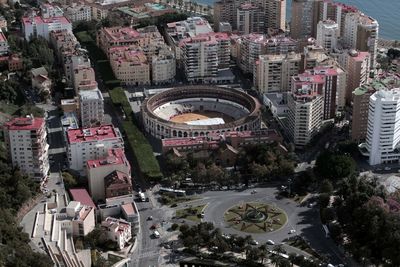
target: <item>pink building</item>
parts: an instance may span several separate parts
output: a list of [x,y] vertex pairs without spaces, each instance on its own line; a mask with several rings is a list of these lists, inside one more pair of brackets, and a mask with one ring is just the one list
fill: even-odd
[[77,188],[75,189],[71,189],[69,190],[72,200],[75,201],[79,202],[83,205],[90,207],[96,208],[96,206],[88,193],[86,189],[82,188]]

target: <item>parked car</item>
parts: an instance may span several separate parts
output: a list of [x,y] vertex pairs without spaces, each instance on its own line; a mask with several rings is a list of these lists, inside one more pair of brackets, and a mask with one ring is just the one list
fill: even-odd
[[266,243],[266,244],[271,245],[275,245],[275,242],[271,240],[267,240]]
[[153,220],[153,218],[154,217],[150,216],[146,219],[149,221]]
[[259,242],[253,239],[252,240],[251,239],[249,243],[252,245],[258,245],[259,243]]

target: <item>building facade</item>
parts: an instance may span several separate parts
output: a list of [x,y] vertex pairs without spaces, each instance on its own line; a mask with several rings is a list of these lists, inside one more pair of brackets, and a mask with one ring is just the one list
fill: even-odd
[[9,48],[8,42],[4,34],[1,29],[0,27],[0,56],[8,54]]
[[288,95],[288,115],[287,130],[288,134],[295,146],[301,148],[308,144],[319,131],[322,125],[324,100],[322,94],[324,81],[317,81],[315,76],[312,83],[308,77],[301,76],[299,77],[293,77],[292,90]]
[[301,55],[293,52],[285,55],[284,54],[276,55],[261,55],[256,63],[255,73],[253,74],[254,82],[257,90],[261,93],[278,92],[287,91],[291,90],[291,77],[298,74],[300,69]]
[[104,119],[104,99],[100,90],[96,88],[92,90],[83,90],[79,91],[79,107],[81,126],[84,128],[102,124]]
[[67,132],[67,154],[70,168],[77,171],[83,171],[88,160],[98,159],[106,156],[110,148],[123,148],[124,144],[122,136],[118,129],[113,127],[112,125],[103,125],[98,127],[74,129],[69,129]]
[[336,49],[339,35],[339,28],[338,24],[334,21],[330,20],[326,20],[324,21],[320,21],[317,26],[317,28],[316,45],[321,46],[328,50],[328,51],[332,51]]
[[263,10],[259,6],[249,3],[245,3],[240,5],[237,9],[237,30],[239,34],[259,33],[263,33],[266,31],[265,26],[265,19]]
[[368,82],[370,70],[370,54],[367,52],[359,52],[355,50],[350,50],[347,57],[347,64],[348,82],[346,94],[346,103],[350,103],[351,99],[351,95],[354,90],[360,86]]
[[374,165],[388,163],[398,163],[400,158],[399,142],[400,140],[400,114],[398,111],[400,108],[400,88],[396,88],[389,90],[381,90],[371,95],[369,103],[368,120],[367,135],[366,142],[363,147],[364,147],[369,158],[369,164]]
[[72,24],[67,18],[63,16],[57,17],[49,17],[47,18],[39,16],[32,16],[28,17],[22,17],[22,29],[24,33],[25,40],[30,40],[31,38],[40,36],[49,41],[49,36],[50,32],[55,31],[59,31],[66,30],[72,32]]
[[9,157],[13,166],[19,167],[21,171],[32,177],[36,181],[42,181],[47,179],[50,167],[49,165],[48,154],[49,146],[47,142],[47,136],[45,120],[42,118],[35,118],[31,116],[23,118],[15,118],[4,124],[4,138]]
[[109,240],[113,241],[117,243],[119,249],[123,249],[126,243],[132,238],[131,229],[131,223],[128,222],[122,219],[118,219],[110,217],[107,217],[101,224],[102,228],[105,229]]
[[122,148],[115,149],[109,149],[106,154],[102,156],[92,160],[88,160],[86,164],[86,173],[88,178],[89,190],[92,197],[95,201],[102,200],[106,200],[107,185],[111,185],[111,183],[106,183],[111,179],[106,179],[109,175],[114,173],[116,171],[120,172],[130,179],[131,168],[129,163]]

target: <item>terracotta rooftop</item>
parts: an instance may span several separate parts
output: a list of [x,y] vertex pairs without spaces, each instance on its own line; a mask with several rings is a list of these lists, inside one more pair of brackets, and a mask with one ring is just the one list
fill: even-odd
[[87,168],[89,169],[101,167],[109,165],[128,164],[130,163],[126,160],[126,159],[124,151],[122,148],[117,148],[113,149],[109,149],[107,157],[101,159],[89,160],[87,162]]
[[76,201],[80,202],[83,205],[91,207],[96,208],[96,207],[92,199],[86,189],[82,188],[77,188],[79,189],[70,189],[69,191],[73,200]]
[[108,139],[117,138],[119,137],[113,125],[101,125],[103,126],[89,128],[85,128],[73,129],[68,130],[67,134],[68,144],[85,142],[98,141]]
[[14,118],[10,121],[6,122],[4,126],[10,130],[37,130],[44,126],[44,119],[42,118],[18,117],[20,118]]

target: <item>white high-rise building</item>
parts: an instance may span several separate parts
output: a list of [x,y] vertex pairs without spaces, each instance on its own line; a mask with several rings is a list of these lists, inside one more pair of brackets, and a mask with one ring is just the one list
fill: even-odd
[[81,117],[81,121],[82,127],[90,127],[93,125],[98,125],[102,124],[104,117],[104,100],[101,92],[98,88],[93,90],[83,90],[79,91],[79,108]]
[[37,181],[42,181],[47,179],[49,169],[48,152],[49,146],[46,139],[47,135],[45,121],[43,118],[34,118],[30,116],[24,118],[15,118],[4,124],[4,137],[7,149],[13,166],[18,166],[20,170],[28,175]]
[[77,171],[83,172],[86,165],[87,161],[102,158],[108,155],[109,150],[112,148],[124,148],[124,144],[122,136],[118,129],[113,127],[112,125],[103,125],[98,127],[74,129],[69,129],[66,135],[67,141],[67,154],[70,168]]
[[279,55],[261,55],[256,63],[254,76],[254,83],[257,89],[261,93],[266,93],[284,91],[289,91],[291,88],[291,77],[298,74],[300,69],[301,55],[293,52],[286,55],[281,54]]
[[366,143],[362,145],[366,150],[369,157],[369,165],[375,165],[385,163],[398,163],[400,158],[400,88],[388,90],[381,90],[373,94],[370,98],[369,104],[368,121],[367,136]]
[[326,20],[324,21],[320,21],[317,26],[317,32],[316,45],[321,46],[328,50],[329,51],[331,51],[337,48],[337,44],[339,33],[339,29],[338,24],[334,21],[330,20]]

